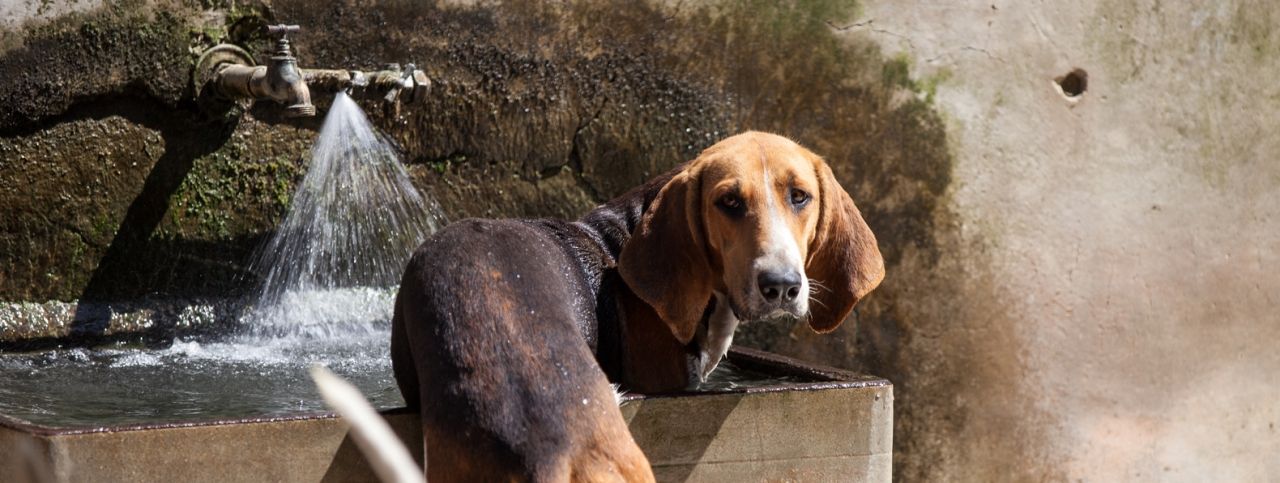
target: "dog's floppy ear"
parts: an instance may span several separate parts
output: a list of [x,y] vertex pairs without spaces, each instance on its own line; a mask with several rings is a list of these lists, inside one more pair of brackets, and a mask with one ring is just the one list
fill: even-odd
[[812,329],[820,333],[830,332],[840,325],[858,301],[880,283],[884,275],[884,264],[874,236],[847,192],[838,184],[829,166],[815,155],[813,160],[820,185],[820,216],[805,268],[807,276],[821,284],[811,298],[809,323]]
[[687,344],[694,336],[697,326],[712,295],[713,283],[702,227],[699,177],[696,163],[691,163],[687,168],[673,177],[660,191],[644,214],[637,228],[623,248],[618,264],[618,270],[623,280],[639,298],[652,307],[682,344]]

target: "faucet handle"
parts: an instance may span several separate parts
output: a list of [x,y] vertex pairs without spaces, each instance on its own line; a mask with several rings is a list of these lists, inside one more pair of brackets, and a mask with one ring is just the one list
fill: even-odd
[[280,25],[270,25],[265,28],[266,33],[270,36],[275,37],[275,51],[272,59],[294,61],[290,47],[290,43],[288,38],[288,34],[300,31],[300,27],[296,25],[278,24]]
[[268,35],[279,37],[281,39],[285,39],[288,34],[300,32],[300,26],[296,25],[278,24],[280,25],[270,25],[265,28]]

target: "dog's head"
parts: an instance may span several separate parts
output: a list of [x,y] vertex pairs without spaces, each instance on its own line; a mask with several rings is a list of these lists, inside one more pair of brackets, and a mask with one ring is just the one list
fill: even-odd
[[823,159],[785,137],[751,131],[723,140],[703,152],[665,185],[647,209],[637,229],[623,249],[618,266],[622,278],[639,298],[651,305],[681,343],[689,343],[714,291],[722,294],[739,320],[749,321],[784,316],[807,318],[811,327],[820,333],[835,330],[859,300],[878,285],[884,274],[883,261],[873,235],[848,194],[839,185]]

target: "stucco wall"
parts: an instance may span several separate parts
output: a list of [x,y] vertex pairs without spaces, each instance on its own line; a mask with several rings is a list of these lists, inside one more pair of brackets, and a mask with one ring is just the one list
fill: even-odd
[[[873,1],[844,33],[868,37],[912,59],[913,76],[949,74],[935,96],[957,158],[947,205],[957,216],[942,251],[949,260],[927,277],[961,277],[969,282],[948,293],[920,293],[912,332],[891,345],[900,351],[898,393],[910,397],[911,421],[899,431],[929,432],[930,437],[909,436],[900,475],[967,480],[1052,479],[1099,481],[1272,481],[1280,477],[1280,367],[1277,264],[1280,248],[1280,138],[1274,134],[1280,120],[1280,14],[1270,2],[975,2]],[[1066,102],[1053,81],[1075,67],[1088,72],[1087,90],[1077,104]]]

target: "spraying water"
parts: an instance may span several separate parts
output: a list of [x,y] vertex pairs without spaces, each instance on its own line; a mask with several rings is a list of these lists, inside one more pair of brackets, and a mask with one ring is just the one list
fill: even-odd
[[[356,384],[379,408],[403,405],[390,370],[389,328],[396,285],[411,252],[441,223],[436,205],[413,188],[393,146],[377,135],[356,103],[341,93],[335,98],[313,150],[310,169],[297,189],[288,213],[272,239],[260,248],[252,263],[263,282],[241,319],[250,330],[213,339],[179,340],[166,349],[120,346],[0,355],[0,414],[50,426],[84,426],[284,415],[325,410],[306,373],[308,366],[321,363]],[[191,306],[165,324],[184,325],[183,317],[214,317],[215,308]]]
[[358,105],[345,94],[337,94],[313,149],[310,169],[297,189],[287,215],[272,239],[257,251],[252,268],[263,277],[260,292],[245,320],[257,333],[299,333],[327,337],[354,330],[371,330],[370,320],[389,320],[394,288],[411,253],[440,223],[437,206],[414,189],[394,147],[375,132]]
[[[276,234],[255,256],[254,265],[264,282],[243,319],[253,330],[209,340],[179,340],[162,349],[123,345],[0,355],[0,415],[47,426],[74,427],[293,415],[325,410],[305,371],[314,364],[321,364],[353,382],[378,408],[403,406],[390,366],[389,329],[396,283],[410,254],[441,222],[435,204],[412,187],[393,147],[377,136],[358,106],[344,94],[337,95],[312,153],[311,167],[294,196],[291,208]],[[737,369],[725,361],[704,388],[719,389],[747,387],[764,376]],[[174,312],[172,326],[217,316],[218,307],[192,305]]]

